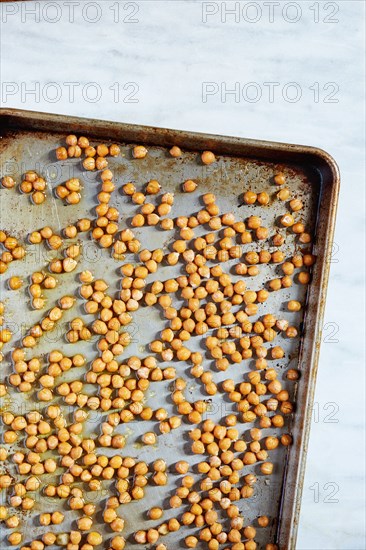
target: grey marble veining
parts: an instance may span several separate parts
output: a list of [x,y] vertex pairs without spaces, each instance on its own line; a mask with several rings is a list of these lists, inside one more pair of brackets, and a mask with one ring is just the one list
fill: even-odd
[[[13,107],[216,133],[307,144],[322,147],[334,156],[341,168],[342,182],[337,227],[325,319],[324,342],[322,346],[297,548],[301,550],[361,550],[365,549],[364,528],[364,393],[365,381],[363,300],[364,296],[364,107],[364,2],[355,0],[331,2],[272,2],[273,22],[265,2],[240,2],[236,17],[226,13],[236,2],[162,1],[120,2],[118,14],[115,2],[104,0],[85,10],[86,1],[76,5],[73,22],[66,2],[39,2],[1,3],[1,99],[3,107]],[[40,6],[36,17],[28,11]],[[203,96],[203,89],[212,90],[211,95]],[[226,92],[236,88],[237,97]],[[69,93],[74,85],[74,99]],[[269,94],[272,85],[273,99]]]

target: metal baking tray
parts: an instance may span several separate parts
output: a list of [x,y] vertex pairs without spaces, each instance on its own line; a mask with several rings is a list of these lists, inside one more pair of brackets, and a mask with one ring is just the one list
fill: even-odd
[[[131,180],[140,188],[150,179],[159,179],[164,192],[174,192],[176,198],[172,217],[197,211],[202,207],[199,197],[203,192],[214,192],[222,212],[232,211],[242,220],[256,212],[272,230],[279,216],[287,210],[284,203],[274,199],[267,208],[242,205],[241,197],[244,190],[267,191],[273,195],[277,190],[271,179],[279,169],[287,175],[287,185],[293,194],[302,199],[305,206],[302,216],[308,232],[314,232],[313,253],[318,257],[312,271],[312,281],[307,290],[300,284],[273,293],[258,313],[281,312],[285,318],[303,326],[302,338],[284,339],[281,343],[286,352],[285,359],[273,363],[282,374],[280,380],[296,402],[295,413],[286,421],[285,431],[292,434],[295,443],[286,449],[281,446],[270,454],[276,472],[269,478],[259,474],[254,496],[238,503],[247,523],[266,513],[272,520],[267,529],[257,529],[258,548],[264,548],[266,543],[277,543],[281,550],[295,549],[320,344],[340,179],[336,163],[325,151],[311,147],[189,132],[17,110],[3,109],[0,113],[0,175],[12,175],[18,183],[25,170],[34,169],[45,178],[52,189],[73,175],[83,182],[82,201],[76,206],[67,206],[50,194],[42,206],[32,206],[28,197],[13,190],[1,189],[1,227],[24,241],[30,231],[49,225],[58,232],[64,227],[82,217],[87,217],[95,206],[99,183],[96,174],[83,171],[79,158],[58,162],[54,152],[69,133],[88,136],[92,143],[107,142],[120,144],[122,155],[109,161],[118,187]],[[204,458],[190,454],[188,432],[193,426],[183,422],[181,428],[159,438],[157,447],[147,448],[139,444],[140,434],[157,427],[157,421],[120,425],[118,429],[127,436],[127,444],[121,454],[150,462],[162,456],[170,465],[182,457],[194,464]],[[1,282],[1,299],[6,305],[5,319],[16,332],[13,342],[40,317],[40,312],[31,310],[24,289],[19,292],[9,291],[6,282],[9,276],[21,273],[24,277],[46,266],[53,252],[27,245],[28,253],[25,261],[13,262]],[[120,513],[125,519],[126,548],[136,547],[131,535],[135,530],[149,528],[180,514],[181,510],[169,510],[169,499],[177,482],[177,476],[170,473],[168,485],[164,488],[148,485],[144,500],[121,506]],[[131,327],[132,343],[125,351],[126,355],[148,356],[147,345],[165,325],[157,308],[139,308]],[[89,267],[100,277],[104,277],[118,290],[117,267],[121,265],[110,257],[108,253],[87,240],[79,270]],[[190,400],[211,398],[209,415],[216,421],[233,409],[221,391],[212,397],[205,395],[196,379],[190,377],[188,366],[177,363],[177,373],[188,378],[187,393]],[[147,402],[153,409],[164,407],[173,414],[174,409],[169,397],[169,383],[152,383]],[[144,247],[151,249],[169,246],[169,233],[145,227],[136,231]],[[83,342],[79,345],[47,341],[36,347],[38,356],[61,346],[66,354],[84,353],[90,359],[96,352]],[[40,405],[27,395],[11,390],[11,397],[3,398],[2,410],[31,410]],[[78,284],[75,273],[62,276],[62,285],[47,296],[49,308],[62,295],[76,292]],[[137,210],[117,188],[110,203],[120,209],[123,227]],[[213,372],[217,384],[226,378],[242,381],[243,375],[253,369],[248,361],[225,372]],[[246,278],[248,288],[252,289],[277,275],[279,267],[272,264],[264,266],[256,279]],[[23,515],[24,544],[46,532],[32,520],[32,515]],[[184,548],[183,537],[194,532],[189,527],[162,538],[169,548]],[[285,312],[284,304],[289,299],[307,300],[305,315]],[[135,144],[144,144],[150,152],[144,160],[137,161],[132,158],[130,147]],[[45,509],[56,509],[57,502],[42,496],[36,500],[35,515]],[[163,519],[156,523],[147,519],[146,512],[153,505],[165,508]],[[181,193],[181,182],[192,178],[199,183],[198,194]],[[208,166],[201,165],[199,154],[203,150],[213,150],[218,162]],[[289,366],[300,368],[302,375],[298,383],[288,383],[284,375]],[[292,256],[298,244],[290,235],[282,248],[288,258]],[[158,274],[161,281],[177,275],[180,269],[164,266]],[[101,417],[95,413],[88,423],[90,433],[96,437]],[[1,370],[3,379],[11,372],[8,344]],[[177,144],[185,153],[178,160],[169,156],[168,148]],[[91,499],[103,502],[109,493],[107,484],[101,493],[88,495]],[[70,515],[66,512],[65,523],[52,527],[60,532],[71,528]],[[200,337],[190,339],[191,350],[201,347]],[[74,310],[63,318],[63,324],[81,313]],[[4,529],[0,546],[5,547],[8,529]],[[238,424],[242,434],[248,433],[248,425]],[[252,243],[251,250],[259,244]]]

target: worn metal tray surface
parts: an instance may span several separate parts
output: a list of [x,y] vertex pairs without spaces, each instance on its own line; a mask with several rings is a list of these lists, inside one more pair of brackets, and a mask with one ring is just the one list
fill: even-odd
[[[111,203],[120,210],[120,228],[126,228],[138,208],[121,191],[122,184],[131,181],[140,189],[152,178],[159,180],[163,191],[176,194],[172,217],[192,214],[202,208],[201,195],[207,192],[215,193],[221,213],[232,211],[240,221],[253,214],[260,215],[271,236],[278,227],[278,218],[288,210],[287,204],[276,199],[277,188],[272,179],[279,170],[285,173],[291,194],[305,202],[301,217],[308,232],[314,234],[313,252],[317,257],[309,287],[296,283],[296,275],[292,287],[271,293],[268,300],[260,305],[257,318],[271,312],[304,330],[299,338],[279,338],[286,354],[283,359],[269,362],[280,373],[278,377],[296,405],[294,414],[286,418],[285,428],[264,430],[264,435],[286,433],[293,434],[293,446],[280,446],[269,454],[275,466],[272,476],[261,475],[258,465],[245,467],[241,474],[258,473],[254,496],[237,502],[247,525],[254,524],[258,515],[268,515],[271,521],[267,528],[257,528],[256,542],[261,549],[268,543],[277,543],[280,549],[295,548],[296,537],[316,375],[339,183],[338,167],[327,153],[314,148],[146,127],[22,111],[2,110],[0,121],[0,175],[12,175],[19,184],[25,171],[34,169],[48,181],[47,200],[42,206],[32,205],[27,195],[20,194],[17,189],[1,189],[1,226],[24,243],[29,232],[49,225],[60,235],[63,228],[83,217],[92,217],[100,184],[98,172],[84,172],[79,159],[55,160],[55,149],[64,143],[66,134],[86,135],[94,143],[107,142],[120,144],[121,156],[109,160],[116,184]],[[1,279],[1,300],[5,305],[4,324],[14,332],[12,341],[4,347],[4,359],[1,365],[1,381],[5,382],[12,371],[10,352],[26,331],[43,316],[43,312],[32,311],[26,285],[19,291],[10,291],[6,282],[11,275],[21,275],[26,281],[35,270],[46,269],[49,259],[60,254],[47,248],[28,244],[26,260],[13,262]],[[178,459],[185,459],[193,465],[208,457],[191,454],[189,432],[194,426],[184,421],[180,428],[158,437],[158,443],[152,447],[141,445],[141,435],[150,430],[158,432],[158,421],[136,421],[118,426],[117,432],[126,434],[127,444],[123,450],[99,449],[106,454],[119,453],[152,463],[156,458],[165,458],[169,470]],[[178,485],[179,476],[169,472],[167,487],[159,487],[149,482],[143,499],[121,506],[119,511],[125,522],[126,549],[136,547],[132,534],[139,529],[148,529],[180,514],[188,508],[170,509],[169,499]],[[109,293],[118,292],[120,275],[118,269],[124,263],[111,258],[110,250],[100,248],[82,232],[83,252],[76,272],[59,276],[60,282],[56,289],[47,291],[47,310],[64,294],[76,295],[79,284],[77,273],[87,268],[110,284]],[[200,381],[191,376],[189,363],[173,361],[177,374],[187,379],[186,397],[191,403],[197,399],[209,399],[210,403],[206,417],[218,422],[236,409],[219,386],[227,377],[241,383],[249,371],[255,370],[253,359],[231,365],[225,373],[215,370],[212,359],[205,355],[205,368],[211,371],[219,390],[215,396],[206,395]],[[159,307],[142,307],[135,312],[129,330],[133,339],[118,362],[133,355],[144,357],[150,353],[148,345],[167,324]],[[64,336],[69,321],[77,315],[91,321],[82,308],[83,301],[79,296],[76,306],[64,315],[59,330],[50,333],[28,356],[44,356],[53,349],[62,349],[67,356],[82,353],[91,361],[96,355],[95,342],[67,343]],[[33,511],[20,513],[23,545],[35,540],[50,528],[39,526],[36,519],[40,512],[62,508],[65,513],[64,524],[50,527],[59,534],[75,527],[76,512],[70,512],[64,501],[48,498],[39,491]],[[37,402],[36,393],[22,394],[10,386],[8,394],[1,399],[1,409],[22,413],[35,409],[42,410],[46,404]],[[171,381],[151,383],[145,403],[154,410],[162,406],[171,414],[178,414],[171,400]],[[67,206],[50,191],[73,175],[83,182],[82,199],[78,205]],[[157,230],[154,226],[134,230],[144,248],[169,250],[173,232]],[[265,264],[256,278],[245,277],[248,289],[258,290],[281,272],[278,264]],[[266,191],[272,196],[268,207],[242,205],[242,193],[249,189],[257,192]],[[170,548],[184,548],[184,537],[199,532],[194,527],[185,527],[160,539]],[[102,511],[106,498],[113,493],[113,482],[104,482],[102,491],[88,492],[86,500],[96,502]],[[157,274],[148,275],[148,283],[157,278],[163,281],[182,273],[183,263],[174,267],[162,265]],[[105,414],[91,412],[85,429],[94,438],[98,437]],[[286,244],[281,247],[287,258],[291,258],[299,246],[296,235],[287,232]],[[134,160],[130,152],[134,144],[144,144],[150,152],[144,160]],[[209,149],[217,155],[217,162],[205,167],[200,160],[200,151]],[[286,304],[290,298],[306,302],[306,306],[299,314],[287,311]],[[181,185],[187,178],[198,182],[198,191],[192,194],[182,193]],[[147,511],[154,505],[164,508],[163,518],[158,521],[148,520]],[[99,510],[94,528],[105,534],[107,541],[114,533],[104,524]],[[84,377],[86,368],[71,370],[56,382]],[[300,368],[301,376],[299,383],[289,382],[285,375],[288,368]],[[57,483],[61,469],[54,474],[41,477],[41,488],[48,483]],[[188,341],[190,349],[204,351],[201,337],[197,336]],[[168,147],[179,145],[183,151],[182,157],[176,160],[169,155]],[[1,548],[7,547],[6,537],[12,532],[1,523]],[[250,425],[239,422],[237,426],[241,435],[248,440]],[[232,259],[223,267],[237,280],[233,267],[238,260]],[[243,246],[243,250],[259,250],[264,245],[255,242]],[[10,462],[0,464],[1,471],[13,472]],[[195,231],[195,236],[208,232],[202,226]],[[137,262],[137,257],[130,254],[125,261]],[[20,446],[8,446],[10,454]],[[199,542],[198,548],[205,548],[207,543]]]

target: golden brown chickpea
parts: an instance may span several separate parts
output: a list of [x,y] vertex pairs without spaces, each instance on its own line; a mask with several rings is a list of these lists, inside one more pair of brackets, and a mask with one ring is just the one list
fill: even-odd
[[8,511],[6,507],[4,506],[0,506],[0,521],[6,520],[8,516]]
[[303,223],[299,222],[297,223],[295,223],[292,227],[292,231],[296,234],[303,234],[305,230],[305,227]]
[[21,543],[22,539],[22,534],[18,532],[14,532],[9,535],[8,534],[8,539],[9,543],[13,546],[15,546]]
[[261,472],[265,475],[271,475],[273,472],[273,464],[270,462],[263,462],[260,466]]
[[258,240],[263,240],[267,239],[269,232],[270,231],[266,228],[264,227],[260,227],[256,229],[256,236]]
[[307,244],[311,242],[312,240],[312,238],[310,234],[305,232],[301,234],[299,238],[299,242],[304,243],[302,244]]
[[286,332],[286,336],[289,338],[294,338],[298,335],[298,331],[297,331],[296,327],[291,326],[287,328]]
[[287,307],[288,311],[297,312],[301,310],[301,306],[302,307],[300,302],[294,300],[290,300],[287,305]]
[[160,183],[156,180],[155,181],[154,179],[149,181],[146,187],[146,193],[149,194],[156,194],[160,192],[161,187]]
[[305,285],[309,283],[310,281],[310,274],[307,272],[303,271],[298,274],[298,280],[300,284],[304,284]]
[[250,216],[247,221],[247,226],[251,229],[258,229],[261,225],[261,218],[258,216]]
[[132,218],[131,223],[131,225],[134,227],[142,227],[145,223],[145,219],[143,215],[141,214],[137,214]]
[[292,444],[293,440],[291,435],[287,434],[283,434],[280,440],[282,445],[284,446],[288,446]]
[[162,509],[158,507],[154,507],[149,510],[148,514],[151,520],[156,520],[161,518],[163,514],[163,510]]
[[70,273],[70,272],[74,271],[77,265],[77,261],[75,259],[68,257],[62,261],[62,265],[63,269],[66,273]]
[[106,523],[111,523],[117,518],[117,514],[115,510],[112,508],[106,508],[103,514],[103,518]]
[[51,514],[51,523],[55,524],[53,525],[58,525],[63,522],[65,517],[63,513],[61,512],[53,512],[53,514]]
[[160,534],[158,533],[160,532],[155,529],[149,529],[146,535],[147,542],[151,543],[149,544],[153,544],[158,541]]
[[271,256],[272,262],[275,263],[280,263],[283,261],[284,257],[284,255],[282,251],[278,250],[274,252],[273,252]]
[[281,217],[280,222],[284,227],[290,227],[294,225],[295,221],[292,215],[288,213],[287,213]]
[[73,146],[77,145],[78,141],[76,136],[72,134],[71,134],[67,136],[65,140],[67,145],[69,146]]
[[43,543],[47,546],[51,546],[55,543],[56,539],[57,538],[55,534],[51,532],[50,532],[43,534],[42,539]]
[[94,158],[95,157],[86,157],[83,161],[83,163],[82,163],[85,170],[90,171],[94,170],[96,167],[96,162]]
[[251,204],[255,204],[255,203],[257,199],[257,194],[252,191],[247,191],[246,193],[245,191],[243,198],[244,198],[244,202],[249,205]]
[[138,530],[134,535],[135,541],[139,544],[145,544],[147,541],[147,535],[146,531]]
[[15,180],[10,176],[4,176],[1,181],[3,187],[9,189],[14,187],[15,185]]
[[120,153],[120,147],[116,144],[111,144],[109,148],[109,155],[115,157],[117,157]]
[[136,204],[140,205],[144,203],[146,199],[145,195],[143,193],[139,192],[135,192],[132,196],[132,201]]
[[291,207],[292,211],[296,211],[295,212],[300,210],[303,208],[303,204],[301,200],[299,199],[292,199],[289,204],[290,204],[290,209]]
[[281,267],[282,270],[285,275],[292,275],[294,271],[295,267],[294,267],[293,263],[289,262],[284,262]]
[[58,185],[56,188],[56,195],[57,195],[59,199],[66,199],[70,192],[67,188],[62,185]]
[[198,543],[198,539],[194,536],[187,536],[185,539],[185,543],[188,549],[189,548],[196,548],[196,547]]
[[210,151],[203,151],[203,154],[202,152],[201,157],[202,163],[206,165],[214,163],[216,160],[214,153],[213,153]]
[[20,185],[19,187],[21,192],[25,194],[27,194],[31,192],[33,188],[32,183],[25,181],[23,181]]
[[123,185],[122,189],[125,194],[131,196],[136,192],[136,188],[135,188],[134,184],[130,183],[126,183],[128,184]]
[[156,434],[153,432],[148,432],[144,434],[143,433],[142,440],[145,445],[152,445],[156,444],[157,440]]
[[192,180],[186,180],[183,185],[183,191],[187,193],[190,193],[195,191],[197,187],[197,183]]
[[82,149],[86,149],[90,145],[89,143],[89,139],[83,136],[79,137],[77,142],[78,146]]
[[17,290],[21,288],[23,284],[23,280],[20,277],[16,276],[12,276],[9,280],[9,288],[12,290]]
[[125,546],[125,539],[121,536],[116,536],[110,541],[111,547],[114,550],[124,550]]
[[96,149],[96,152],[99,157],[104,157],[108,155],[109,153],[109,148],[107,145],[103,144],[99,144]]
[[89,531],[92,526],[93,522],[91,518],[85,516],[80,518],[77,521],[78,529],[81,531]]
[[269,281],[268,285],[271,290],[281,290],[279,289],[283,287],[282,286],[281,279],[272,279],[272,281]]
[[141,159],[145,158],[148,152],[146,148],[143,146],[135,146],[132,152],[133,158],[137,159]]
[[177,146],[173,146],[169,151],[170,155],[175,158],[179,158],[182,154],[182,153],[181,149]]
[[94,532],[90,532],[87,537],[87,541],[92,547],[100,545],[103,541],[103,539],[99,532],[92,531]]
[[290,196],[290,192],[288,188],[282,188],[277,194],[277,198],[282,201],[287,201]]
[[36,191],[32,193],[32,200],[34,204],[39,205],[45,202],[46,197],[44,193],[40,191]]
[[259,526],[262,527],[267,527],[269,524],[269,518],[266,516],[259,516],[257,520]]
[[274,181],[276,184],[277,185],[284,185],[286,183],[286,179],[284,174],[281,171],[274,176]]
[[65,160],[68,158],[68,154],[66,148],[64,147],[58,147],[56,150],[56,156],[57,160]]
[[264,192],[262,192],[258,194],[257,199],[258,203],[262,205],[268,205],[270,200],[268,193]]
[[80,201],[81,197],[79,193],[75,192],[70,192],[66,198],[66,202],[69,204],[78,204]]
[[8,267],[7,263],[2,260],[0,260],[0,273],[2,274],[6,272],[7,271]]

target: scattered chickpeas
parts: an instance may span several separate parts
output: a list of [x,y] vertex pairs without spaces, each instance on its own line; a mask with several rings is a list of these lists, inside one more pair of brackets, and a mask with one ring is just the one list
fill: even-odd
[[[170,475],[176,476],[177,486],[169,501],[171,509],[187,506],[183,513],[149,529],[139,529],[134,535],[136,543],[153,545],[158,550],[168,550],[158,538],[188,525],[198,531],[183,537],[186,548],[195,548],[206,542],[210,550],[229,544],[235,550],[256,550],[257,528],[245,524],[237,500],[254,497],[257,478],[251,470],[254,466],[263,476],[270,476],[275,469],[270,453],[280,445],[287,447],[294,443],[291,435],[284,432],[287,418],[295,409],[287,386],[301,378],[298,369],[288,369],[282,383],[275,363],[289,356],[280,343],[299,336],[300,328],[262,308],[271,303],[270,290],[284,292],[288,312],[300,312],[303,304],[289,298],[286,289],[311,282],[308,270],[316,260],[309,249],[299,247],[312,241],[301,214],[305,203],[290,194],[283,171],[273,175],[279,201],[289,201],[276,230],[260,217],[274,197],[266,191],[242,191],[244,216],[222,211],[214,193],[207,192],[201,195],[198,212],[174,213],[174,193],[163,191],[164,183],[152,178],[142,187],[129,181],[120,188],[133,212],[127,228],[119,210],[111,205],[117,185],[107,157],[116,157],[122,152],[118,144],[91,144],[85,136],[67,135],[66,146],[56,148],[56,159],[79,158],[84,171],[100,170],[101,188],[97,190],[95,216],[70,221],[58,236],[49,225],[29,234],[29,245],[46,245],[52,256],[47,267],[31,274],[28,290],[34,310],[45,309],[46,293],[59,285],[59,274],[77,272],[78,294],[64,295],[23,337],[20,348],[11,349],[13,371],[6,384],[0,384],[0,398],[16,389],[25,393],[34,389],[43,409],[26,413],[3,411],[4,445],[12,445],[24,439],[24,452],[0,448],[0,463],[14,462],[15,474],[0,473],[0,489],[11,490],[9,504],[24,511],[33,510],[40,487],[46,496],[66,502],[71,511],[80,511],[76,531],[56,534],[49,530],[23,550],[39,550],[55,544],[74,550],[89,550],[105,544],[112,550],[123,550],[128,543],[118,534],[106,541],[97,529],[97,503],[89,502],[80,482],[97,495],[104,480],[115,482],[116,492],[109,496],[101,517],[113,533],[122,533],[126,524],[118,509],[132,501],[144,499],[147,485],[166,486]],[[164,438],[184,423],[192,425],[189,433],[191,454],[202,455],[194,466],[182,459],[172,465],[153,455],[155,448],[146,451],[146,462],[115,451],[112,455],[103,449],[124,449],[130,432],[118,433],[117,426],[138,420],[156,423],[135,445],[158,446],[157,432]],[[59,327],[63,315],[82,299],[83,313],[93,318],[67,317],[66,341],[79,346],[92,339],[98,353],[88,362],[82,348],[73,357],[55,348],[47,356],[27,358],[28,348],[36,348],[39,338]],[[118,261],[119,286],[117,292],[91,271],[78,269],[84,238],[92,237],[103,248],[111,248],[111,256]],[[132,341],[134,312],[155,306],[166,324],[150,344],[151,355],[132,356],[126,349]],[[24,258],[26,251],[16,238],[0,230],[1,257],[0,273],[5,273],[11,261]],[[21,193],[31,194],[34,205],[45,202],[47,182],[33,170],[27,172],[19,186]],[[176,235],[155,251],[139,237],[143,226],[157,226],[165,231],[175,230]],[[153,409],[147,401],[148,393],[160,380],[169,383],[173,413],[162,405]],[[56,195],[72,206],[80,203],[82,186],[79,178],[71,178],[56,188]],[[217,423],[210,415],[211,397],[224,392],[234,409]],[[229,377],[219,384],[214,371],[226,372],[247,360],[254,365],[239,382]],[[13,336],[6,323],[4,303],[0,302],[0,348],[9,343]],[[87,438],[83,425],[94,412],[101,413],[101,432]],[[60,510],[41,513],[38,522],[43,526],[63,524],[65,516]],[[194,400],[190,386],[177,362],[188,364],[196,385],[200,385],[204,396]],[[0,507],[0,520],[16,530],[22,521],[4,505]],[[162,500],[148,510],[147,520],[161,520],[163,513]],[[259,282],[267,264],[277,274],[262,289]],[[194,351],[188,340],[198,336],[213,364],[208,366],[204,350]],[[10,290],[21,290],[24,280],[14,274],[6,281]],[[62,467],[61,481],[43,484],[42,474],[54,474]],[[132,147],[132,158],[143,159],[149,152],[143,145]],[[202,151],[201,160],[205,166],[216,162],[214,152]],[[181,185],[184,193],[193,193],[198,184],[189,178]],[[7,537],[11,546],[21,544],[22,535],[16,531]],[[287,240],[296,243],[296,251],[290,259],[285,254]],[[17,185],[11,176],[2,177],[2,186],[9,189]],[[267,516],[259,516],[255,526],[265,528],[271,523]],[[64,372],[87,367],[80,375],[60,378]],[[174,145],[168,152],[174,159],[182,156],[181,149]],[[217,505],[226,511],[228,525],[219,520]],[[73,407],[73,415],[65,415],[64,405]],[[276,546],[268,543],[265,550],[276,550]],[[180,274],[170,276],[173,266]],[[233,271],[227,262],[236,261]],[[249,431],[242,435],[246,423]],[[43,453],[54,453],[45,459]]]

